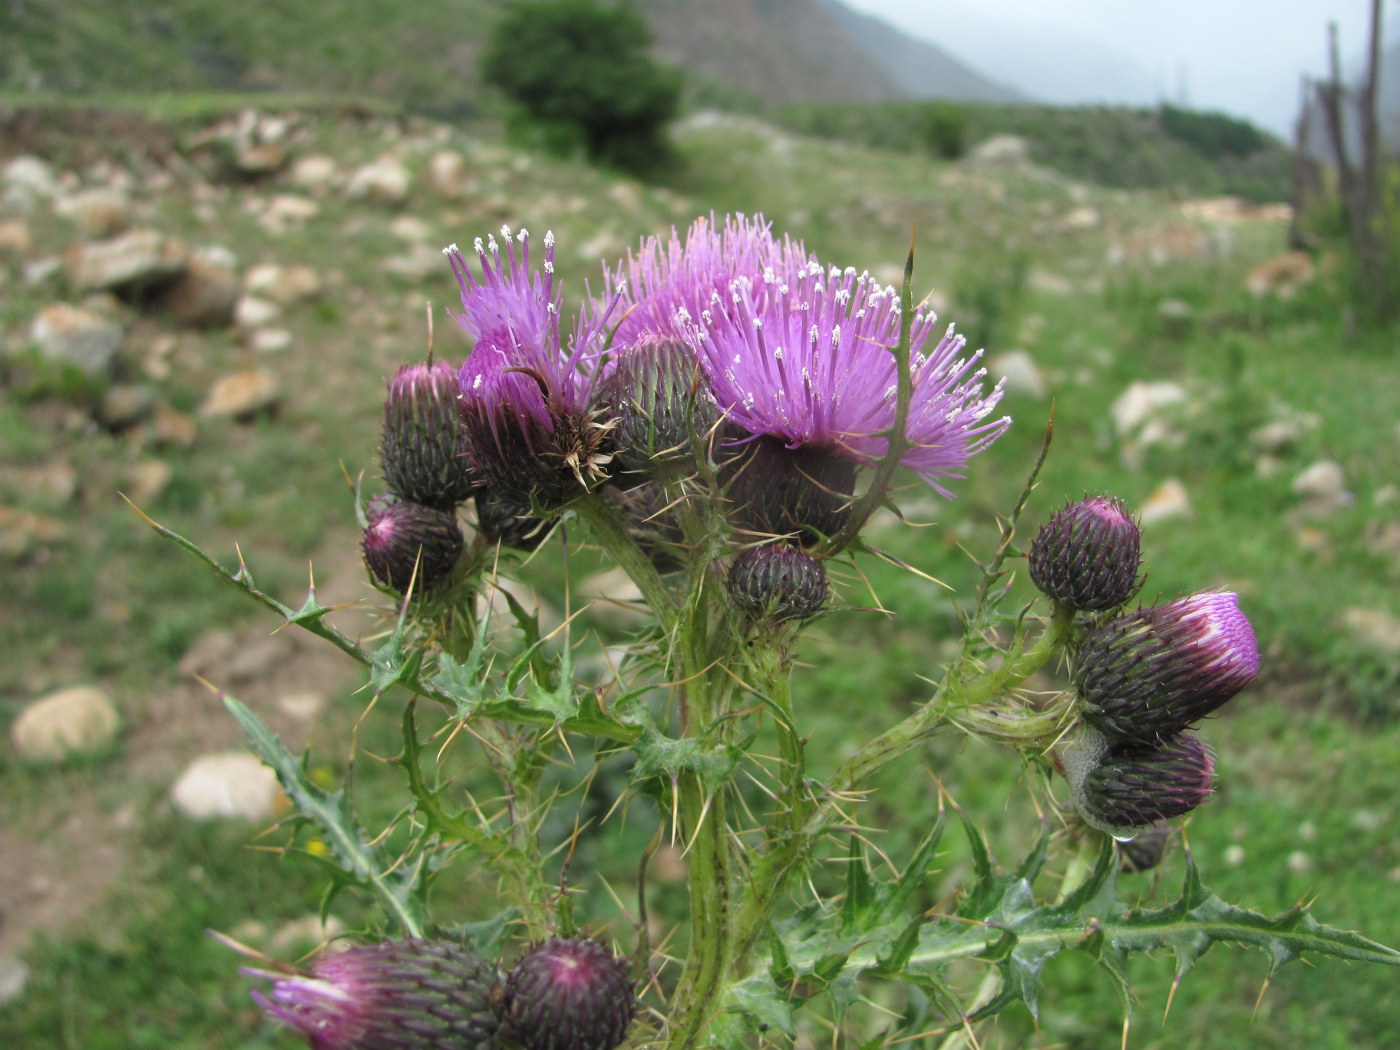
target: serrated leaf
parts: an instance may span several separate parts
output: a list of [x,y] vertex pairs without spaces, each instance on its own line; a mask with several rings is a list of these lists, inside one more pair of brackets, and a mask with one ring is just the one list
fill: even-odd
[[412,887],[385,877],[384,872],[390,866],[377,848],[369,844],[356,822],[345,792],[327,792],[316,787],[306,776],[302,761],[285,748],[279,739],[256,714],[234,697],[225,694],[221,697],[226,707],[243,729],[252,747],[274,772],[300,815],[316,825],[343,872],[374,893],[391,917],[408,935],[419,936],[425,920],[420,901],[411,892]]
[[662,776],[672,780],[684,773],[695,774],[707,792],[719,790],[730,778],[739,761],[740,751],[732,745],[706,745],[698,738],[677,739],[668,737],[651,727],[646,727],[634,746],[637,759],[632,771],[633,780],[643,780]]

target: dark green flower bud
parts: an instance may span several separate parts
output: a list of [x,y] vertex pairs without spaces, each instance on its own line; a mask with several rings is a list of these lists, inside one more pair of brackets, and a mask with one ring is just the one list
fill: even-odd
[[1213,792],[1214,762],[1211,751],[1192,734],[1185,732],[1161,744],[1115,743],[1088,726],[1080,734],[1058,747],[1056,756],[1070,786],[1072,803],[1086,823],[1118,838],[1135,837],[1160,821],[1183,815],[1207,800]]
[[692,438],[706,436],[720,416],[708,383],[692,348],[681,342],[647,336],[620,355],[601,386],[597,400],[606,418],[614,424],[608,436],[622,471],[653,476],[688,473],[694,469]]
[[270,1014],[297,1029],[314,1050],[496,1050],[500,1022],[493,1003],[501,983],[493,966],[466,948],[446,940],[407,940],[357,947],[319,957],[306,974],[290,976],[251,970],[245,972],[275,980],[270,996],[254,991],[253,998]]
[[470,497],[475,486],[469,470],[468,443],[458,415],[458,370],[440,360],[429,364],[404,365],[388,384],[381,444],[381,461],[384,478],[391,491],[403,499],[447,511]]
[[366,506],[368,525],[362,537],[362,548],[365,561],[375,580],[382,585],[403,594],[413,581],[415,595],[420,595],[430,591],[449,580],[464,546],[464,538],[454,514],[412,502],[390,502],[380,499],[371,499]]
[[1128,601],[1139,587],[1140,529],[1119,500],[1107,497],[1093,497],[1071,503],[1051,517],[1034,538],[1029,551],[1029,572],[1034,583],[1044,594],[1076,610],[1099,611],[1114,608]]
[[754,619],[767,619],[775,622],[811,618],[821,612],[827,602],[828,590],[826,572],[821,563],[799,547],[782,542],[748,549],[738,555],[730,569],[727,580],[730,597],[737,607]]
[[478,490],[474,497],[478,531],[485,539],[522,551],[534,551],[549,534],[549,525],[541,519],[531,515],[529,507],[497,498],[487,486]]
[[611,1050],[623,1041],[636,1011],[636,995],[624,962],[598,943],[588,938],[555,939],[537,946],[518,961],[506,980],[505,1015],[509,1036],[527,1050]]

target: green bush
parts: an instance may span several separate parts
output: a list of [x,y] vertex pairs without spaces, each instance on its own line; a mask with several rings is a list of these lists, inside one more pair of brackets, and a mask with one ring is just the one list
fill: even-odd
[[494,28],[480,64],[484,80],[499,88],[537,124],[547,130],[539,137],[556,151],[571,151],[580,144],[588,159],[636,172],[655,167],[667,154],[664,128],[677,112],[682,84],[679,72],[655,62],[648,53],[652,35],[642,15],[629,5],[611,5],[592,0],[528,0],[512,4]]

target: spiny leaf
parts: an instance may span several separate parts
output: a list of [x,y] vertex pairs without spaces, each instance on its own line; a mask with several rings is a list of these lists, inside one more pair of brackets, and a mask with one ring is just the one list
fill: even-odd
[[343,871],[372,892],[403,931],[410,936],[421,936],[425,919],[420,902],[401,881],[387,878],[384,873],[390,866],[377,847],[369,844],[356,822],[345,792],[326,792],[312,784],[306,775],[302,761],[292,754],[258,716],[234,697],[224,694],[221,699],[246,733],[253,748],[276,773],[281,784],[300,814],[317,826]]

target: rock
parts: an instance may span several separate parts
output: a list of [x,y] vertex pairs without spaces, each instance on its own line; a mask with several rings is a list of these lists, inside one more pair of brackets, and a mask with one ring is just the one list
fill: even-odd
[[192,446],[197,436],[197,424],[194,418],[173,408],[164,402],[158,402],[152,411],[152,434],[155,440],[160,443],[185,447]]
[[995,356],[987,362],[988,371],[992,376],[1004,378],[1007,391],[1013,396],[1024,396],[1042,400],[1048,392],[1043,374],[1030,354],[1023,350],[1013,350]]
[[282,307],[273,301],[256,296],[245,294],[238,298],[234,306],[233,313],[234,322],[239,328],[252,329],[267,325],[281,316]]
[[257,142],[237,149],[233,157],[233,166],[238,174],[247,179],[260,179],[274,174],[285,166],[288,158],[285,150],[280,144],[273,142]]
[[109,430],[120,431],[140,423],[151,414],[157,399],[157,392],[154,386],[147,384],[123,384],[112,385],[105,392],[95,412],[96,420]]
[[259,328],[250,332],[245,344],[256,353],[274,353],[283,351],[291,347],[295,339],[290,330],[283,328]]
[[1179,480],[1169,479],[1158,486],[1147,498],[1139,509],[1139,517],[1141,524],[1145,525],[1175,518],[1189,516],[1191,512],[1191,506],[1188,494],[1184,486]]
[[1028,141],[1020,136],[1008,134],[998,134],[990,137],[971,149],[961,162],[964,166],[1000,169],[1013,169],[1024,168],[1030,165],[1030,146]]
[[159,300],[159,307],[178,323],[186,326],[203,328],[224,326],[233,322],[234,306],[239,294],[239,280],[231,267],[195,255],[190,257],[180,276],[168,287]]
[[309,266],[266,264],[250,268],[244,279],[244,290],[248,295],[260,297],[282,306],[287,306],[316,298],[322,292],[322,281],[316,270]]
[[245,370],[221,377],[214,383],[199,410],[199,417],[206,419],[225,418],[244,419],[277,406],[282,397],[281,386],[274,374],[261,370]]
[[92,686],[78,686],[52,693],[27,705],[11,727],[11,738],[16,751],[22,758],[35,761],[57,762],[72,754],[91,754],[105,749],[116,739],[120,724],[119,712],[106,693]]
[[433,154],[428,160],[424,174],[425,182],[429,191],[442,197],[450,199],[456,199],[466,196],[467,182],[465,161],[461,154],[454,151],[444,150]]
[[54,207],[55,212],[75,223],[90,237],[109,237],[122,231],[129,225],[131,216],[131,203],[125,194],[112,188],[94,188],[81,191],[56,201]]
[[22,208],[29,208],[40,198],[46,199],[54,197],[59,192],[59,182],[52,167],[40,158],[27,154],[14,157],[0,171],[0,201]]
[[103,241],[77,245],[64,254],[64,265],[74,286],[81,291],[113,291],[132,294],[169,284],[183,273],[189,254],[183,242],[154,230],[140,229]]
[[27,502],[38,502],[53,507],[60,507],[70,503],[77,491],[77,472],[71,463],[61,460],[56,460],[41,465],[25,468],[6,468],[0,475]]
[[1134,382],[1114,401],[1110,410],[1119,437],[1125,437],[1141,429],[1164,408],[1185,402],[1187,394],[1183,387],[1171,381]]
[[1061,223],[1064,228],[1072,230],[1084,230],[1097,228],[1101,223],[1101,215],[1096,208],[1085,205],[1074,208],[1062,217]]
[[102,377],[112,373],[122,340],[122,328],[116,321],[85,309],[59,302],[43,308],[31,324],[30,337],[46,360],[74,365],[89,376]]
[[1344,613],[1343,622],[1356,638],[1368,647],[1388,653],[1400,653],[1400,618],[1385,610],[1354,607]]
[[337,180],[339,174],[338,163],[334,157],[323,155],[313,155],[300,158],[292,164],[288,177],[292,184],[301,188],[314,191],[324,190]]
[[26,987],[30,971],[24,961],[14,956],[5,955],[0,957],[0,1006],[19,999]]
[[1254,268],[1245,278],[1244,287],[1252,296],[1261,297],[1271,294],[1281,300],[1290,299],[1316,278],[1316,269],[1309,254],[1299,251],[1292,251],[1276,257]]
[[1301,442],[1304,436],[1303,426],[1299,421],[1290,419],[1277,421],[1261,425],[1250,432],[1249,439],[1252,446],[1262,453],[1270,455],[1280,455],[1289,452]]
[[17,256],[23,256],[29,253],[33,246],[32,236],[26,223],[20,219],[0,221],[0,254],[7,254]]
[[129,473],[129,485],[128,494],[134,503],[140,506],[151,504],[162,494],[173,478],[173,469],[167,462],[157,459],[149,459],[139,462]]
[[391,157],[381,157],[353,173],[346,189],[347,196],[353,199],[364,199],[377,204],[394,205],[403,203],[407,198],[411,181],[409,173],[402,163]]
[[170,790],[170,801],[180,813],[192,819],[236,818],[259,822],[274,817],[286,804],[274,772],[253,755],[243,751],[213,752],[197,757],[184,770]]
[[300,227],[320,213],[320,207],[315,201],[305,197],[285,194],[281,194],[273,197],[268,201],[258,216],[258,223],[266,231],[273,234],[280,234],[289,229]]
[[1296,476],[1291,485],[1291,492],[1305,499],[1329,503],[1338,503],[1343,501],[1345,494],[1345,481],[1342,469],[1339,464],[1329,460],[1322,460],[1313,464]]
[[38,546],[50,545],[66,539],[68,535],[68,528],[62,521],[33,513],[27,509],[0,505],[0,556],[16,560],[26,557]]

